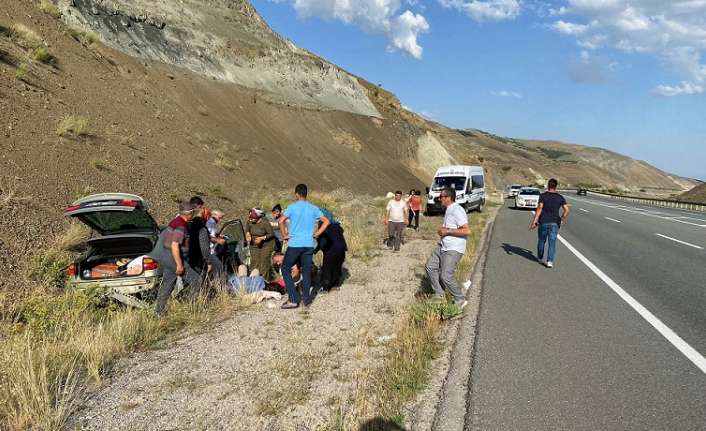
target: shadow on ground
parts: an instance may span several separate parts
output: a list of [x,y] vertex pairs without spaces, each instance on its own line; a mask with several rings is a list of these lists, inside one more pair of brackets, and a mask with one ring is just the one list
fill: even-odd
[[533,262],[537,261],[536,257],[532,253],[531,251],[524,248],[512,245],[507,243],[503,243],[502,246],[503,250],[509,255],[516,255],[524,258]]
[[360,426],[359,431],[404,431],[404,429],[394,422],[385,419],[379,418],[375,418],[365,422]]

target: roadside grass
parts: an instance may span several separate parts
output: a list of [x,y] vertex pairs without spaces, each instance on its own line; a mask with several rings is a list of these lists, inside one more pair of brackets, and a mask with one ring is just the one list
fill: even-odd
[[33,50],[41,46],[42,46],[42,40],[38,34],[33,30],[25,25],[18,23],[14,23],[10,29],[10,34],[13,40],[21,47],[28,50]]
[[28,83],[30,74],[29,70],[29,66],[25,63],[21,63],[17,68],[15,72],[15,78],[26,83]]
[[89,123],[88,118],[82,116],[68,115],[62,118],[57,125],[56,134],[61,137],[71,137],[86,136]]
[[51,64],[56,61],[56,57],[50,53],[48,49],[43,46],[39,46],[32,51],[31,57],[35,60],[45,64]]
[[68,27],[67,31],[70,36],[78,42],[85,46],[89,46],[100,41],[101,39],[99,34],[92,31],[85,31],[81,29],[73,27]]

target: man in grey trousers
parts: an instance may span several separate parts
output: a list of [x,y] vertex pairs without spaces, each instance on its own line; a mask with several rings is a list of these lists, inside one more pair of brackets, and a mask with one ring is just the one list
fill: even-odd
[[462,308],[466,306],[467,302],[457,283],[455,275],[456,266],[465,253],[466,247],[466,239],[470,232],[467,214],[463,208],[455,202],[456,193],[453,188],[447,187],[440,194],[440,202],[446,209],[442,227],[438,231],[440,240],[426,264],[426,271],[435,294],[436,298],[443,300],[445,297],[444,288],[449,291],[456,305]]

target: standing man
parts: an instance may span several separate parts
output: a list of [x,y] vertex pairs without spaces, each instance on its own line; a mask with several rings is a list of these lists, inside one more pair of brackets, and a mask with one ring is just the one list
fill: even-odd
[[456,266],[465,253],[467,237],[470,233],[468,219],[465,209],[455,202],[456,192],[452,187],[445,187],[439,195],[442,206],[446,208],[443,224],[438,233],[440,240],[426,264],[426,271],[437,299],[445,300],[444,288],[448,290],[453,298],[455,304],[462,308],[466,306],[467,302],[457,283],[455,275]]
[[[540,196],[539,203],[533,219],[530,225],[530,231],[539,227],[538,234],[537,259],[542,264],[545,248],[545,244],[548,238],[548,248],[546,264],[546,268],[552,268],[555,260],[556,244],[558,233],[561,223],[566,221],[570,212],[570,209],[566,202],[565,198],[556,191],[558,184],[558,180],[551,178],[548,183],[548,190]],[[558,212],[563,209],[562,215]]]
[[[297,308],[302,298],[304,307],[308,307],[310,303],[311,273],[313,255],[317,239],[326,229],[330,223],[319,208],[307,201],[308,190],[306,184],[298,184],[295,188],[295,202],[287,207],[278,221],[284,244],[287,246],[282,267],[282,274],[287,288],[289,301],[282,305],[283,310]],[[291,271],[296,262],[301,266],[302,288],[301,299],[294,282]]]
[[186,201],[179,204],[179,215],[171,221],[163,234],[163,251],[160,263],[163,270],[162,282],[158,291],[155,311],[157,315],[162,316],[168,300],[176,284],[177,277],[182,276],[194,295],[200,290],[201,276],[188,264],[189,244],[189,223],[192,219],[196,207],[191,203]]
[[273,228],[275,236],[275,252],[282,252],[282,235],[279,229],[279,219],[282,214],[282,207],[278,202],[272,209],[271,213],[266,215],[266,218]]
[[393,199],[388,202],[386,209],[384,223],[388,228],[388,241],[391,241],[392,248],[396,252],[400,250],[400,245],[402,240],[402,236],[408,217],[408,207],[406,202],[402,198],[402,191],[396,191]]
[[211,212],[211,217],[207,219],[206,226],[209,234],[210,246],[210,259],[209,261],[212,267],[213,272],[216,277],[220,277],[225,270],[221,256],[223,255],[224,247],[226,243],[224,238],[218,235],[218,225],[223,219],[225,215],[224,210],[216,209]]

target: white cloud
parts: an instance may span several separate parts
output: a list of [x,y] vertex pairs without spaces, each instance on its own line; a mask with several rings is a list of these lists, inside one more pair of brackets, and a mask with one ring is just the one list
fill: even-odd
[[653,90],[654,94],[658,96],[667,97],[671,97],[687,95],[697,95],[704,94],[705,90],[703,86],[695,83],[683,81],[680,85],[674,86],[664,85],[660,85]]
[[671,96],[694,94],[701,94],[706,81],[706,65],[702,60],[702,53],[706,48],[706,0],[565,0],[565,5],[558,8],[563,11],[562,15],[572,17],[554,21],[550,26],[556,32],[576,38],[577,44],[582,48],[592,50],[607,48],[655,56],[687,79],[678,85],[659,85],[653,93],[660,95]]
[[522,99],[522,95],[520,93],[512,91],[505,90],[501,90],[499,91],[493,91],[492,90],[491,95],[499,97],[511,98]]
[[[429,31],[430,27],[424,16],[420,14],[416,14],[409,10],[400,13],[401,0],[271,0],[280,3],[286,2],[291,4],[300,16],[305,17],[317,16],[326,19],[339,20],[346,24],[359,26],[365,31],[372,33],[380,33],[385,35],[389,40],[388,50],[401,50],[418,59],[422,57],[423,49],[417,41],[420,34]],[[416,1],[406,0],[406,4],[414,6]]]
[[465,13],[473,19],[477,21],[494,20],[492,21],[510,20],[514,19],[520,14],[521,6],[519,0],[437,0],[441,5],[447,8],[451,8]]

